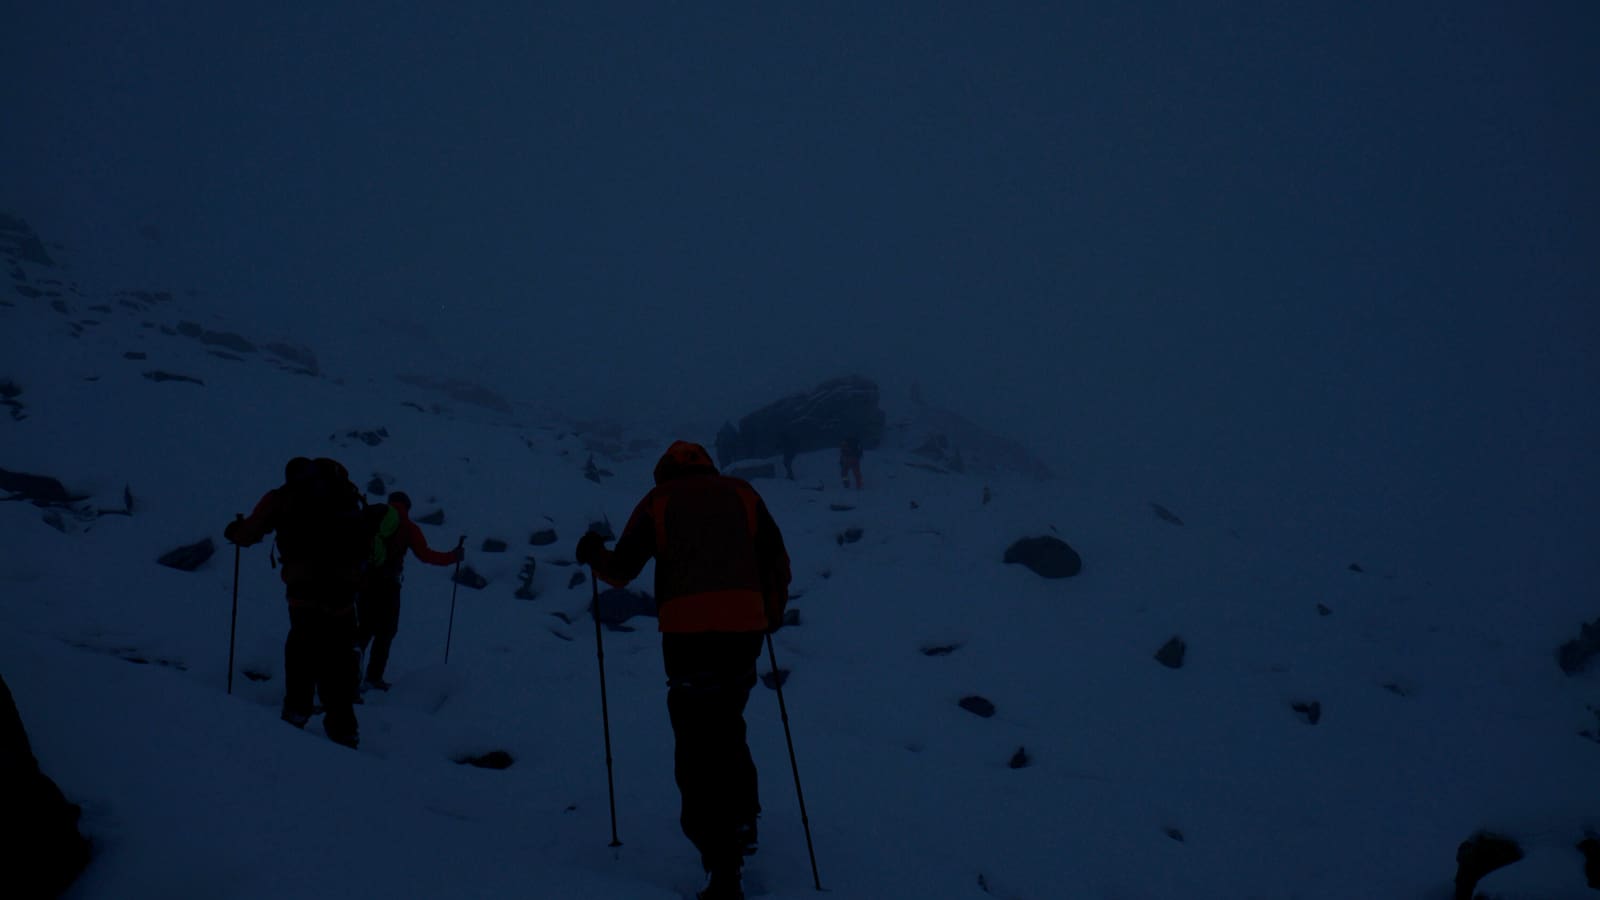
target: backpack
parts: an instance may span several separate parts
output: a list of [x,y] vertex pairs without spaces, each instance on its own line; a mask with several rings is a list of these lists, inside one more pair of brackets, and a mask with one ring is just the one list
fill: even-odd
[[370,575],[398,581],[403,565],[405,549],[405,535],[399,530],[400,518],[399,511],[387,503],[378,503],[367,506],[363,513],[366,525],[372,535],[368,564]]
[[347,470],[334,459],[320,458],[293,468],[286,483],[278,489],[275,521],[277,555],[283,564],[283,580],[292,588],[302,586],[332,590],[357,583],[370,560],[373,547],[373,527],[363,512],[364,500],[358,488],[349,479]]

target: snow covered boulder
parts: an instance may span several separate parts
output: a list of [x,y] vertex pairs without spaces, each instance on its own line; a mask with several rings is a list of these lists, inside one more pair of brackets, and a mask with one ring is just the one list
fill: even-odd
[[867,450],[880,444],[887,416],[879,406],[879,389],[875,382],[861,376],[845,376],[827,381],[810,391],[789,396],[769,404],[743,417],[737,427],[729,423],[720,430],[715,442],[718,465],[725,467],[740,459],[757,459],[836,448],[847,438],[855,436]]
[[1042,577],[1052,579],[1069,577],[1079,574],[1083,565],[1079,554],[1065,542],[1051,536],[1042,536],[1019,539],[1004,552],[1003,563],[1023,565]]

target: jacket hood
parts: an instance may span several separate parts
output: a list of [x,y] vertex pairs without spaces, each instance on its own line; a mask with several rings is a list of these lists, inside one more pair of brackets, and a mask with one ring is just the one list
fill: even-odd
[[680,440],[674,442],[661,457],[654,469],[654,478],[657,485],[681,477],[698,474],[717,474],[718,470],[704,447],[695,443]]

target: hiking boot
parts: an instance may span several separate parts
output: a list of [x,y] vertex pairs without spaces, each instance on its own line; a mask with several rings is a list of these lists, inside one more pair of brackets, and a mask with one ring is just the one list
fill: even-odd
[[281,713],[280,718],[294,727],[303,729],[310,719],[310,715],[305,713],[284,709]]
[[332,732],[328,733],[329,739],[336,743],[351,749],[358,749],[358,733],[353,731],[348,733],[340,732]]
[[740,868],[729,868],[710,871],[706,887],[696,895],[698,900],[744,900]]
[[392,687],[392,683],[387,681],[380,677],[376,678],[369,677],[364,680],[362,687],[363,691],[370,689],[375,689],[381,691],[386,692]]
[[739,826],[736,833],[736,839],[742,855],[747,857],[755,854],[758,849],[757,824],[752,820]]

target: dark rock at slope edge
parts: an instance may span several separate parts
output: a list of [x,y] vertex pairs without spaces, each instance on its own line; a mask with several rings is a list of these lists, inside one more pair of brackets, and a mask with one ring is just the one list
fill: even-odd
[[78,831],[79,807],[67,801],[56,783],[43,772],[33,754],[22,720],[6,682],[0,677],[0,793],[6,798],[3,814],[7,821],[5,850],[0,855],[6,862],[6,882],[23,886],[21,896],[55,897],[67,888],[90,861],[91,847]]
[[1580,633],[1578,637],[1561,645],[1557,652],[1557,661],[1563,671],[1569,675],[1577,675],[1585,669],[1593,657],[1600,654],[1600,618],[1581,626]]
[[60,481],[51,477],[11,471],[0,468],[0,489],[10,493],[8,500],[25,500],[41,507],[68,505],[86,498],[70,494]]
[[1043,578],[1063,578],[1078,575],[1082,568],[1081,556],[1063,540],[1050,536],[1022,538],[1012,544],[1005,552],[1003,560],[1006,564],[1022,564]]
[[1522,859],[1524,854],[1517,842],[1503,836],[1485,832],[1478,832],[1459,846],[1456,854],[1457,866],[1454,900],[1472,900],[1477,884],[1488,874]]
[[183,571],[195,571],[207,562],[215,553],[215,545],[209,537],[198,542],[173,549],[156,560],[161,565]]

